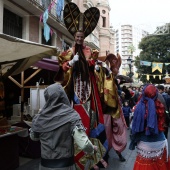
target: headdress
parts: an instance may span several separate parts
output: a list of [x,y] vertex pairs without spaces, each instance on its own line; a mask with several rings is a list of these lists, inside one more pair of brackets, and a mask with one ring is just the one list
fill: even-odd
[[93,30],[94,30],[98,22],[100,16],[100,12],[98,8],[94,7],[92,7],[88,9],[83,13],[81,13],[77,5],[71,2],[67,4],[66,4],[64,8],[64,22],[66,27],[70,33],[74,36],[77,31],[83,31],[86,38]]
[[140,100],[138,103],[134,112],[134,115],[132,127],[132,133],[134,134],[136,133],[145,131],[146,136],[147,135],[154,134],[158,134],[158,126],[157,115],[156,111],[155,100],[156,100],[158,95],[158,91],[156,87],[153,85],[150,84],[145,86],[142,92],[142,95]]

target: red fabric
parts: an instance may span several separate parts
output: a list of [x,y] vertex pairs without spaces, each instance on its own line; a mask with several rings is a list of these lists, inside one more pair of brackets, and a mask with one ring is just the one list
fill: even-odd
[[86,129],[86,133],[89,137],[90,131],[90,118],[87,112],[86,112],[81,104],[79,105],[80,104],[76,104],[75,103],[74,108],[79,114],[82,120],[82,122],[84,126]]
[[88,61],[89,66],[91,66],[95,65],[95,61],[90,59],[86,60]]
[[82,160],[82,157],[86,154],[82,151],[80,152],[75,156],[74,155],[74,159],[76,163],[76,164],[79,168],[83,170],[84,169],[85,169],[84,165],[82,165],[79,161],[81,158]]
[[99,93],[97,87],[96,81],[94,75],[91,73],[90,73],[92,85],[93,91],[95,98],[92,99],[95,101],[93,101],[95,105],[96,110],[97,109],[96,113],[98,113],[98,117],[99,123],[104,124],[104,121],[102,108],[101,101],[99,95]]
[[133,170],[168,170],[170,169],[170,157],[168,162],[166,162],[166,151],[167,150],[165,150],[162,157],[160,158],[154,159],[150,159],[144,158],[138,155],[136,158],[136,159]]

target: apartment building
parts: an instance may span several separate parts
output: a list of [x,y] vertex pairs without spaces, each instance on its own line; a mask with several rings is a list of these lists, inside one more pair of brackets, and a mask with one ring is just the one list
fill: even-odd
[[[72,46],[73,42],[73,38],[66,28],[63,21],[63,9],[65,4],[71,1],[69,0],[0,0],[0,32],[6,34],[26,40],[42,44],[50,45],[55,46],[62,50],[66,50],[70,46]],[[72,0],[75,4],[76,3],[79,7],[81,12],[83,12],[87,9],[91,7],[98,7],[100,11],[101,16],[99,22],[97,26],[94,30],[85,40],[86,44],[92,48],[99,49],[101,57],[106,54],[106,51],[114,52],[114,31],[110,28],[109,15],[110,8],[108,0],[93,0],[95,1],[89,0]],[[42,15],[47,8],[49,11],[47,23],[51,30],[51,32],[49,41],[46,41],[44,37],[44,25],[42,21]]]
[[[141,39],[149,34],[148,32],[132,25],[127,24],[125,25],[120,25],[119,28],[116,29],[115,34],[115,53],[119,52],[122,58],[122,63],[120,71],[120,73],[126,75],[129,71],[129,67],[127,61],[127,59],[135,60],[135,56],[138,56],[140,52],[139,47],[138,49],[139,42],[140,44]],[[133,73],[135,69],[132,63],[132,67],[131,70]]]

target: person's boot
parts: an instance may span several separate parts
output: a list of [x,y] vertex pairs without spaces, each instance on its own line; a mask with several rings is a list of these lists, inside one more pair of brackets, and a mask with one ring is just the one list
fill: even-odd
[[119,161],[124,162],[127,160],[120,154],[119,157]]
[[127,161],[126,160],[122,155],[120,152],[116,151],[116,152],[119,157],[119,161],[123,162]]

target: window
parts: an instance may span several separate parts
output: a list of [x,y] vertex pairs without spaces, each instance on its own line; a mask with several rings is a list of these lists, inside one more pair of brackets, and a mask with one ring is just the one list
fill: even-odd
[[50,33],[50,38],[48,42],[47,43],[44,37],[44,29],[42,29],[42,44],[51,46],[52,44],[52,38]]
[[4,8],[3,24],[3,33],[9,35],[19,38],[22,38],[22,17],[21,17],[10,11]]
[[102,13],[105,14],[107,12],[104,10],[102,10]]
[[102,27],[106,27],[106,17],[102,17],[103,22]]

